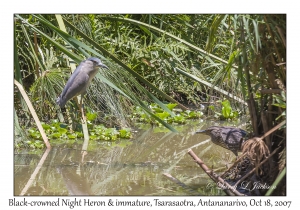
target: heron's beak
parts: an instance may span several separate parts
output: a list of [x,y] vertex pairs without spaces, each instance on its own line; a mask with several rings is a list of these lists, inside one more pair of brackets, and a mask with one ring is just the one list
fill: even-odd
[[106,65],[102,63],[102,64],[99,65],[99,67],[109,69]]
[[200,133],[205,133],[206,130],[199,130],[195,132],[195,134]]

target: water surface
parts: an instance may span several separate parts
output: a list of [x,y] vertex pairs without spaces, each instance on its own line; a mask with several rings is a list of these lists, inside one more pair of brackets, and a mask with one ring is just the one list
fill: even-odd
[[[148,127],[137,129],[131,140],[119,140],[114,142],[96,141],[89,141],[88,154],[83,157],[81,152],[82,140],[72,145],[64,144],[53,147],[50,151],[39,171],[32,183],[26,191],[24,195],[137,195],[225,195],[222,190],[219,190],[215,185],[211,185],[212,181],[193,160],[186,152],[190,148],[206,163],[208,167],[212,168],[217,172],[221,172],[225,170],[225,165],[231,163],[235,158],[233,153],[214,144],[210,140],[209,136],[200,134],[192,135],[195,130],[205,128],[211,125],[217,125],[221,123],[204,122],[194,121],[187,125],[176,127],[179,133],[168,132],[165,128],[154,128]],[[15,160],[14,195],[20,195],[38,164],[43,154],[38,155],[29,153],[28,151],[23,151],[15,154],[14,162]],[[186,185],[183,186],[170,180],[162,174],[169,173]]]

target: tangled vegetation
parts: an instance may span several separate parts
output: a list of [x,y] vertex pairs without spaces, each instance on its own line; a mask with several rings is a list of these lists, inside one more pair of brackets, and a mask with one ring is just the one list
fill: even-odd
[[[177,14],[125,14],[119,15],[95,14],[54,15],[14,14],[14,77],[26,90],[39,118],[47,124],[42,124],[50,139],[75,139],[81,137],[81,133],[59,126],[79,121],[74,113],[76,108],[75,103],[69,102],[66,115],[54,104],[71,72],[71,66],[91,56],[99,57],[111,69],[108,71],[100,70],[89,89],[85,101],[85,107],[92,113],[98,113],[97,118],[89,127],[92,140],[114,140],[119,137],[130,138],[130,131],[113,129],[114,127],[129,128],[137,121],[164,126],[172,131],[176,131],[173,124],[183,124],[187,119],[202,117],[202,112],[198,111],[202,104],[207,104],[212,114],[223,120],[233,119],[248,112],[250,120],[249,129],[254,137],[259,137],[286,119],[286,15],[280,14]],[[15,144],[17,148],[27,141],[30,147],[37,148],[43,147],[29,110],[19,91],[15,88],[14,97],[15,129]],[[285,125],[263,139],[271,153],[277,151],[271,158],[274,163],[269,181],[273,182],[279,174],[285,173],[286,161],[286,129]],[[278,187],[277,195],[285,194],[282,189]],[[33,140],[26,140],[26,130]],[[193,106],[194,110],[188,111],[188,106]],[[285,187],[285,180],[280,184]]]

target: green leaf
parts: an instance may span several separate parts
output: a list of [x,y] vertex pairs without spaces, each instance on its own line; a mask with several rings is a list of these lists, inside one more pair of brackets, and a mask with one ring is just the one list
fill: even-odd
[[164,112],[163,109],[157,107],[153,107],[152,110],[153,110],[157,113],[161,113]]
[[176,103],[172,103],[174,104],[170,103],[166,105],[168,108],[169,109],[172,111],[177,105]]
[[150,109],[149,111],[149,109],[142,101],[137,98],[138,102],[139,102],[141,107],[143,107],[146,112],[155,119],[162,124],[167,128],[173,132],[178,132],[177,130],[167,123],[159,118],[159,117],[152,113]]
[[50,125],[46,124],[43,122],[41,122],[42,126],[44,130],[48,130],[52,127]]
[[236,111],[232,111],[232,108],[230,104],[229,100],[225,99],[227,100],[225,100],[221,102],[222,106],[222,116],[226,119],[230,119],[228,118],[232,119],[237,117],[238,116],[238,112]]
[[60,128],[60,127],[57,129],[60,134],[66,134],[68,130],[64,128]]
[[183,118],[185,117],[181,115],[177,115],[174,117],[174,121],[177,123],[178,123],[182,124],[186,122],[185,118]]
[[[169,118],[170,114],[166,112],[161,112],[163,113],[156,113],[155,115],[159,117],[160,119],[165,120],[168,116]],[[176,117],[176,116],[175,115],[175,117]]]
[[94,140],[97,139],[97,135],[91,135],[89,136],[90,140]]
[[61,133],[53,133],[52,135],[51,133],[51,138],[52,138],[56,139],[61,137]]
[[97,113],[89,113],[89,111],[86,115],[88,121],[94,121],[97,117]]
[[75,132],[75,133],[78,138],[82,138],[84,136],[83,133],[79,132]]
[[274,103],[271,105],[279,107],[286,109],[286,104],[280,103]]
[[71,134],[67,135],[69,139],[75,139],[77,136],[74,134]]

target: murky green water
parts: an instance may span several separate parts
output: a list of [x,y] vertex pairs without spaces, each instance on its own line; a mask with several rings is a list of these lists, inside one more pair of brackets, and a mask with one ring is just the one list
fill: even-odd
[[[90,141],[89,144],[88,154],[82,157],[81,150],[82,145],[79,143],[71,145],[64,144],[52,148],[31,184],[26,186],[38,164],[43,154],[39,155],[28,154],[26,151],[15,155],[14,162],[15,162],[14,191],[15,195],[25,194],[26,195],[225,195],[222,190],[217,189],[215,185],[211,186],[212,181],[193,160],[186,152],[190,147],[208,166],[213,168],[217,173],[225,170],[225,165],[231,163],[235,158],[234,154],[212,143],[207,136],[199,134],[197,135],[191,135],[195,130],[219,124],[217,123],[203,122],[196,121],[184,126],[175,127],[180,133],[164,132],[158,132],[166,129],[154,129],[150,128],[138,129],[133,139],[113,142],[102,142]],[[183,187],[165,177],[163,173],[169,173],[186,185]]]

